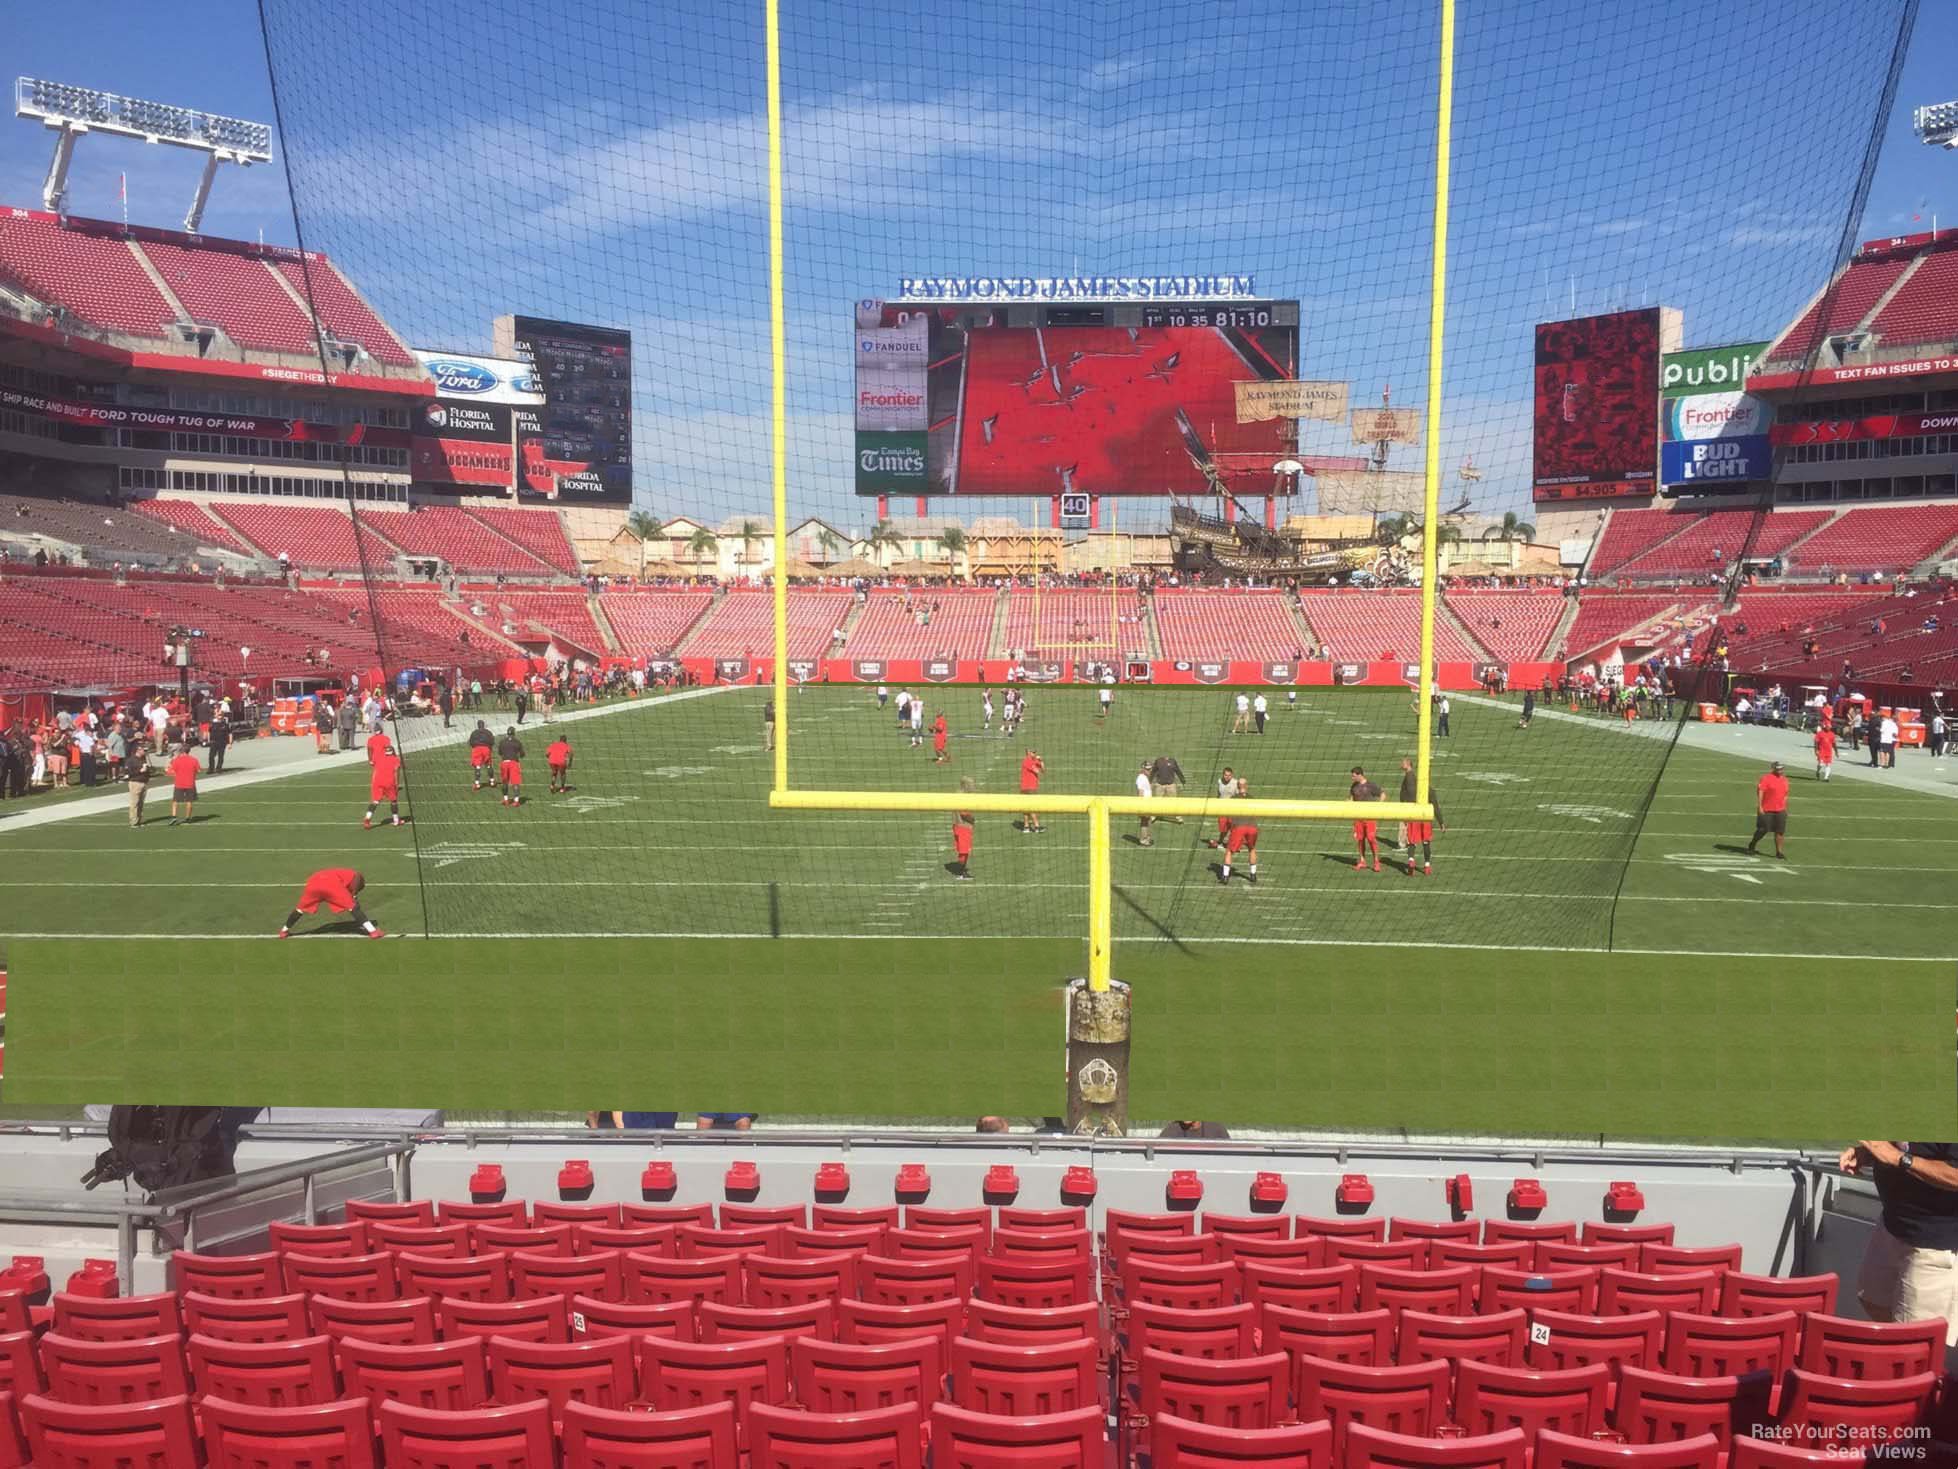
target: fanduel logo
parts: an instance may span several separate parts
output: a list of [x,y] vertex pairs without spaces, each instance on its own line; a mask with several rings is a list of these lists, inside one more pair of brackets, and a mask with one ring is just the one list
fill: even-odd
[[908,476],[924,475],[926,467],[926,456],[921,450],[909,447],[863,449],[859,453],[859,469],[866,474],[890,474]]
[[481,365],[464,361],[438,360],[427,364],[427,370],[441,392],[467,394],[484,393],[494,390],[498,383],[497,375]]

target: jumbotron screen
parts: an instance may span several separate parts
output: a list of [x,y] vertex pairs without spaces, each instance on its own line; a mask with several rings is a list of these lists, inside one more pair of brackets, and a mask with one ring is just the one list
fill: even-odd
[[567,503],[626,503],[632,490],[632,353],[630,332],[608,327],[538,319],[519,315],[511,319],[509,354],[531,365],[545,404],[539,408],[517,408],[516,427],[520,498],[539,496]]
[[1534,381],[1534,501],[1545,502],[1651,493],[1656,475],[1661,332],[1660,307],[1540,324],[1536,328]]
[[1275,464],[1296,454],[1296,422],[1286,417],[1239,423],[1237,383],[1295,380],[1299,361],[1299,315],[1296,301],[1130,302],[1079,305],[859,304],[856,335],[857,492],[863,494],[1051,497],[1065,492],[1116,495],[1270,494]]

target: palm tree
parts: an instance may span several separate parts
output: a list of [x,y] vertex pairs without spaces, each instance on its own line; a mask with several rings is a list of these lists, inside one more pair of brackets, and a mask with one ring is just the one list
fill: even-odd
[[1459,543],[1462,539],[1460,527],[1451,523],[1444,523],[1438,527],[1436,534],[1437,546],[1442,545]]
[[965,533],[961,527],[954,525],[944,529],[937,539],[937,543],[947,554],[951,564],[951,573],[956,576],[959,556],[966,550],[967,543]]
[[703,526],[698,528],[689,539],[688,546],[693,555],[696,577],[699,573],[699,565],[702,557],[718,550],[718,536],[710,528]]
[[752,562],[752,549],[754,542],[762,536],[762,527],[752,520],[744,520],[739,527],[738,534],[742,544],[742,561],[745,566]]
[[818,532],[817,541],[826,562],[833,562],[842,543],[832,530],[825,526]]
[[1484,539],[1496,538],[1506,543],[1516,539],[1526,543],[1534,541],[1537,528],[1533,523],[1523,520],[1515,511],[1505,512],[1499,526],[1493,527],[1484,532]]
[[878,554],[883,548],[902,545],[902,538],[888,519],[880,519],[872,527],[867,538],[872,554],[873,561],[879,559]]
[[660,521],[649,512],[642,510],[633,510],[625,521],[625,529],[639,541],[639,578],[643,582],[646,560],[646,543],[660,534],[662,527]]
[[1405,512],[1383,517],[1376,525],[1376,538],[1384,545],[1394,545],[1409,535],[1420,531],[1420,522],[1412,515]]

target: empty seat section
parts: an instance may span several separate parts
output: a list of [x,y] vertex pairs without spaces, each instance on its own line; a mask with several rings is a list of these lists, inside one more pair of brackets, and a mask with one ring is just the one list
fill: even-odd
[[[271,558],[286,556],[294,567],[315,570],[359,571],[362,566],[361,547],[356,545],[353,520],[342,510],[320,506],[280,505],[241,501],[215,502],[213,511]],[[365,546],[368,563],[391,567],[394,550],[376,538],[367,538]]]
[[1039,589],[1015,587],[1009,591],[1005,632],[1006,654],[1040,657],[1145,655],[1148,650],[1147,629],[1142,625],[1140,595],[1131,589]]
[[1498,659],[1510,661],[1530,661],[1540,658],[1551,635],[1569,603],[1556,593],[1495,591],[1462,589],[1444,593],[1447,606],[1480,644]]
[[1158,589],[1150,599],[1162,657],[1170,659],[1289,661],[1302,657],[1306,638],[1294,615],[1289,595],[1274,591],[1218,591],[1183,589]]
[[191,544],[211,545],[249,555],[254,554],[233,532],[211,515],[204,505],[196,502],[164,499],[131,502],[128,509],[177,528]]
[[872,589],[839,655],[855,659],[949,658],[975,660],[990,654],[998,594],[990,590],[928,588],[913,595],[890,589]]
[[[688,637],[680,650],[690,655],[719,658],[768,656],[773,650],[773,593],[747,587],[729,590]],[[834,630],[840,626],[849,608],[850,593],[839,591],[797,589],[789,594],[789,655],[801,659],[821,656],[832,646]]]
[[1883,346],[1923,343],[1952,343],[1958,336],[1953,324],[1958,318],[1958,250],[1946,243],[1926,253],[1915,271],[1869,325]]
[[1669,538],[1687,529],[1693,522],[1693,517],[1666,509],[1614,509],[1586,564],[1585,573],[1594,582],[1610,577],[1620,567],[1651,550]]
[[626,655],[637,657],[669,656],[712,602],[712,591],[611,588],[600,594],[600,605]]
[[106,226],[66,225],[46,214],[10,211],[0,215],[0,275],[42,301],[67,309],[82,326],[160,339],[177,315],[136,258],[129,244]]
[[1805,576],[1833,572],[1853,574],[1876,571],[1904,572],[1935,555],[1958,536],[1958,504],[1932,504],[1853,508],[1802,544],[1793,562]]
[[267,264],[247,253],[212,245],[193,247],[160,241],[145,241],[141,249],[195,322],[217,326],[241,346],[317,356],[318,349],[310,321]]
[[[1300,607],[1321,645],[1331,649],[1333,658],[1344,661],[1406,661],[1419,658],[1421,596],[1412,590],[1362,590],[1314,591],[1300,593]],[[1484,656],[1482,650],[1467,642],[1447,620],[1438,618],[1434,629],[1436,658],[1443,661],[1476,661]]]
[[427,506],[411,511],[360,510],[360,518],[396,546],[413,555],[438,557],[460,573],[503,573],[521,576],[541,577],[551,575],[552,568],[459,509],[451,507]]
[[518,544],[548,566],[568,576],[577,576],[582,572],[579,559],[566,534],[563,522],[555,510],[500,507],[467,507],[463,513]]
[[340,340],[358,343],[378,361],[389,366],[415,368],[418,362],[358,295],[330,261],[316,253],[305,262],[289,259],[277,261],[276,267],[304,301],[309,302],[330,335]]

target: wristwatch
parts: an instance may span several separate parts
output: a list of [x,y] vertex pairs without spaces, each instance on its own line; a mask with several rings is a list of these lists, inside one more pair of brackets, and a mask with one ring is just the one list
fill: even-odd
[[1904,1144],[1900,1151],[1899,1167],[1905,1171],[1910,1171],[1914,1169],[1915,1159],[1908,1144]]

